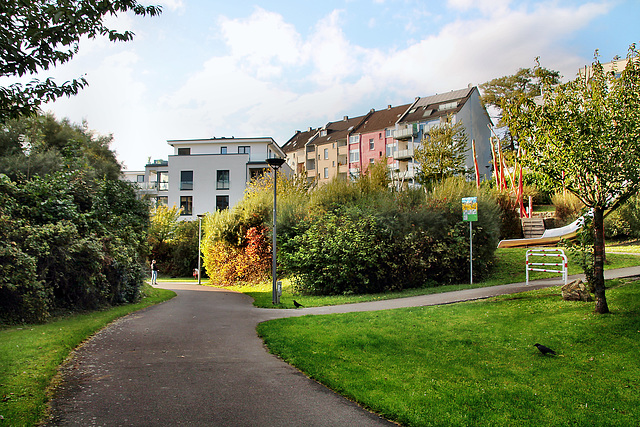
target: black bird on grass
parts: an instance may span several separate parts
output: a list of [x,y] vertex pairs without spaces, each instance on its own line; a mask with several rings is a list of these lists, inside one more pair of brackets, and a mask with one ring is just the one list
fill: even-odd
[[556,352],[553,350],[545,346],[538,343],[537,343],[533,345],[536,347],[537,347],[540,352],[544,355],[550,354],[551,355],[556,355]]
[[297,308],[304,307],[303,305],[299,303],[295,300],[293,300],[293,303],[296,309]]

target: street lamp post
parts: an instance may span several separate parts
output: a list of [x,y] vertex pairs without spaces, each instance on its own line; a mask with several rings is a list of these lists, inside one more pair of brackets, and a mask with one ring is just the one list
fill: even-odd
[[198,219],[198,252],[197,250],[198,256],[198,265],[197,269],[198,279],[198,285],[201,285],[201,229],[202,219],[204,216],[203,214],[199,214],[197,215]]
[[272,247],[272,304],[275,305],[279,303],[279,296],[277,290],[276,259],[276,252],[277,248],[276,244],[277,212],[277,170],[284,164],[285,160],[281,158],[270,158],[265,161],[274,169],[273,196],[273,224]]

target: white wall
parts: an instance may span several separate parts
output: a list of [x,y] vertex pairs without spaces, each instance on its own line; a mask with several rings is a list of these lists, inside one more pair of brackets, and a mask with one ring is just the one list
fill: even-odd
[[[169,206],[180,206],[180,196],[193,196],[193,212],[191,216],[184,216],[180,219],[192,220],[196,219],[198,214],[203,214],[207,212],[216,212],[216,195],[229,195],[229,207],[233,206],[241,200],[248,179],[246,166],[250,155],[237,153],[224,155],[216,154],[194,154],[187,156],[169,156]],[[229,170],[229,190],[217,190],[217,170]],[[180,190],[181,171],[193,171],[193,190]]]

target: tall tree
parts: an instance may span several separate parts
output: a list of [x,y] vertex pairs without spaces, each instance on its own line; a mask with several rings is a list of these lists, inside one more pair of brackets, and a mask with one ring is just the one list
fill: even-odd
[[430,186],[441,181],[447,177],[466,173],[467,170],[465,166],[466,154],[468,150],[468,138],[461,120],[454,124],[451,117],[447,117],[446,121],[431,128],[421,142],[420,146],[415,150],[414,155],[415,160],[420,164],[420,169],[418,173],[418,180],[422,185]]
[[559,72],[541,67],[538,65],[533,68],[521,68],[514,74],[496,78],[493,79],[480,85],[482,93],[481,99],[485,106],[493,107],[497,114],[497,128],[506,128],[502,134],[502,143],[504,148],[514,150],[517,144],[512,133],[503,119],[503,103],[508,103],[521,98],[527,98],[532,99],[542,95],[543,85],[556,85],[560,83],[561,76]]
[[[135,0],[104,1],[98,0],[3,0],[0,4],[0,77],[20,78],[48,70],[52,67],[70,61],[78,51],[81,38],[86,37],[106,36],[112,41],[130,41],[134,35],[131,31],[119,31],[109,28],[104,22],[106,17],[129,11],[141,16],[149,15],[154,16],[161,13],[160,6],[143,6]],[[41,104],[65,96],[75,95],[88,82],[82,77],[58,85],[51,77],[43,81],[34,78],[27,84],[17,82],[4,86],[0,86],[0,124],[8,119],[37,112]]]
[[640,186],[640,65],[637,48],[633,45],[629,48],[627,65],[624,69],[605,72],[596,53],[590,77],[580,76],[571,82],[544,90],[544,103],[538,104],[525,96],[505,106],[505,121],[522,142],[526,152],[526,161],[529,167],[547,175],[559,185],[564,182],[565,187],[579,198],[593,213],[594,248],[593,263],[594,289],[596,300],[596,313],[609,313],[605,295],[604,274],[604,216],[606,211],[613,210],[632,195],[637,193]]

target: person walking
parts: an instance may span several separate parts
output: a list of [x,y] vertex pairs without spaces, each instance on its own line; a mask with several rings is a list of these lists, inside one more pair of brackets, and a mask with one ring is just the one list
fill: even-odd
[[156,262],[156,260],[152,260],[151,265],[151,274],[152,272],[151,279],[151,284],[156,286],[157,282],[158,270],[158,266]]

